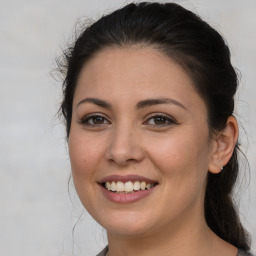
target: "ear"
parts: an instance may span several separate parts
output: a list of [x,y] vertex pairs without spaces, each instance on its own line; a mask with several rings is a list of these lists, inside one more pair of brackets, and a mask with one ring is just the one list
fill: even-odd
[[232,155],[237,142],[239,131],[237,122],[235,118],[236,117],[230,116],[227,120],[227,122],[225,128],[216,135],[213,139],[212,153],[211,156],[208,168],[209,172],[216,174],[221,172],[222,168],[222,167],[226,165],[230,159]]

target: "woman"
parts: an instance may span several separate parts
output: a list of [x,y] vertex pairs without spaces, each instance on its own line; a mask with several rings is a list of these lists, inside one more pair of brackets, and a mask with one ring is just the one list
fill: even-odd
[[107,230],[108,246],[99,255],[115,256],[120,255],[153,255],[226,256],[247,255],[250,248],[249,238],[241,223],[232,199],[232,190],[238,176],[238,124],[233,114],[234,106],[234,96],[238,84],[236,72],[230,62],[230,52],[221,35],[203,21],[198,16],[176,4],[141,3],[130,4],[102,18],[84,30],[73,45],[66,53],[66,76],[63,85],[64,98],[61,107],[65,120],[73,178],[76,189],[82,203],[89,213]]

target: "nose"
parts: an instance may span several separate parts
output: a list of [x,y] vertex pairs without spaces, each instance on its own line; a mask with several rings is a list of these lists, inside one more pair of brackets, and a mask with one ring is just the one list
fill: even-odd
[[113,130],[111,136],[110,141],[106,154],[107,160],[113,163],[113,162],[121,166],[125,166],[131,163],[136,163],[142,161],[144,157],[144,150],[142,149],[141,140],[139,135],[136,131],[136,129],[131,128],[123,126]]

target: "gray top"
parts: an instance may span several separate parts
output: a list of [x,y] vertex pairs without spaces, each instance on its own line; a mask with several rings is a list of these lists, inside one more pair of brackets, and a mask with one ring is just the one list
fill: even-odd
[[254,256],[250,253],[246,252],[242,250],[239,250],[237,256]]
[[[237,256],[253,256],[253,255],[249,253],[242,250],[238,250],[238,252]],[[107,245],[100,253],[95,256],[106,256],[108,249]]]
[[106,246],[100,253],[95,256],[106,256],[108,250],[108,246]]

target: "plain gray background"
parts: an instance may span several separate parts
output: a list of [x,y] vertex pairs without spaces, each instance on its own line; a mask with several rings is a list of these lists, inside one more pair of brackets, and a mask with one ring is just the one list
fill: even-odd
[[[5,0],[0,0],[0,139],[0,255],[13,256],[17,255],[32,256],[62,256],[71,255],[73,249],[74,255],[94,255],[107,243],[104,232],[82,208],[71,185],[70,200],[68,192],[68,180],[70,169],[64,130],[56,116],[61,96],[61,83],[51,78],[50,71],[54,69],[54,58],[60,54],[60,49],[65,46],[65,42],[71,40],[76,21],[81,17],[98,18],[103,14],[123,5],[124,1],[120,0]],[[187,0],[177,2],[199,14],[225,36],[231,49],[233,64],[240,70],[242,75],[240,87],[237,99],[237,115],[247,134],[247,140],[244,135],[245,131],[241,129],[242,144],[251,165],[251,181],[249,187],[245,182],[243,191],[239,190],[239,194],[243,196],[240,205],[242,219],[246,227],[251,233],[253,239],[252,250],[256,252],[256,140],[255,132],[256,120],[256,105],[255,101],[256,89],[256,35],[255,0]],[[72,229],[79,218],[77,225],[72,239]]]

